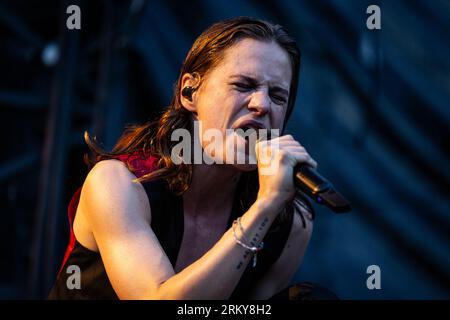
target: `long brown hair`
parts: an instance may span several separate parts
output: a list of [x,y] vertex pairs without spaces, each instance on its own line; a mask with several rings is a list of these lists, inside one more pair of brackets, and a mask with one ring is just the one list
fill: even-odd
[[[114,158],[118,155],[139,153],[150,154],[158,158],[158,169],[137,179],[142,182],[158,178],[166,180],[171,191],[180,195],[188,189],[192,175],[192,164],[175,165],[171,159],[171,151],[176,142],[171,140],[172,132],[176,129],[181,128],[188,129],[192,134],[193,120],[191,113],[181,105],[180,96],[182,76],[187,73],[200,75],[200,79],[204,79],[208,71],[212,69],[220,62],[225,50],[243,38],[250,38],[262,41],[275,42],[289,54],[292,70],[292,75],[286,120],[290,117],[295,101],[300,67],[300,51],[295,42],[282,26],[265,21],[248,17],[238,17],[221,21],[212,25],[207,29],[196,39],[181,68],[178,80],[175,86],[172,101],[164,113],[155,121],[148,122],[142,125],[132,125],[127,128],[112,150],[108,152],[99,147],[98,143],[90,138],[86,131],[85,136],[86,142],[92,152],[90,155],[85,155],[85,161],[91,169],[98,161]],[[257,176],[254,172],[244,176],[248,181],[252,180],[252,187],[257,189]]]

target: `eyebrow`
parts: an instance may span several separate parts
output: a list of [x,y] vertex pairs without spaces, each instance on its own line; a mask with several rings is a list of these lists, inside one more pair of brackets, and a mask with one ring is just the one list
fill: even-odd
[[[254,78],[250,76],[242,75],[233,75],[229,77],[232,78],[239,78],[244,80],[248,82],[253,85],[257,85],[258,83],[258,81]],[[271,87],[271,89],[275,91],[281,92],[289,96],[289,91],[279,86],[276,85]]]

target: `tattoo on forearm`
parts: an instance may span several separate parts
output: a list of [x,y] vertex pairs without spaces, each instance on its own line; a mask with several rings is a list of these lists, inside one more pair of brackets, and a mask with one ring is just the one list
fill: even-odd
[[[236,270],[239,270],[244,264],[245,259],[252,253],[248,250],[247,249],[244,253],[244,254],[241,261],[240,260],[236,267]],[[256,246],[256,244],[260,238],[260,234],[256,232],[249,245]],[[270,220],[266,217],[263,221],[258,229],[258,230],[262,231],[269,221]]]
[[269,220],[266,216],[265,218],[261,224],[259,228],[260,231],[262,231],[268,222]]
[[250,253],[250,251],[248,250],[246,250],[243,256],[243,259],[244,261],[241,260],[241,262],[240,260],[236,268],[238,270],[242,267],[246,258]]

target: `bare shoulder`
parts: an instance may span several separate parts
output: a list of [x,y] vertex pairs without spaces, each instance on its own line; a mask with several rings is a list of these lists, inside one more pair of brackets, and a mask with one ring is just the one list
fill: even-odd
[[[79,207],[85,217],[85,225],[89,228],[83,233],[91,236],[92,242],[84,241],[100,253],[109,280],[118,297],[122,299],[131,299],[155,297],[160,284],[174,275],[172,266],[156,236],[151,227],[151,217],[149,201],[142,183],[132,181],[137,177],[119,160],[105,160],[96,164],[87,177],[82,189]],[[83,232],[80,227],[78,236]]]
[[131,173],[123,162],[119,160],[113,159],[104,160],[97,162],[93,168],[90,171],[87,177],[87,179],[99,178],[100,174],[102,178],[114,177],[121,178],[126,178],[126,180],[136,177]]
[[113,226],[118,222],[137,220],[145,219],[149,224],[151,218],[150,207],[147,195],[141,183],[132,181],[137,178],[125,165],[124,163],[118,160],[111,159],[98,162],[90,171],[83,185],[79,206],[90,223],[94,227],[98,223],[105,227]]

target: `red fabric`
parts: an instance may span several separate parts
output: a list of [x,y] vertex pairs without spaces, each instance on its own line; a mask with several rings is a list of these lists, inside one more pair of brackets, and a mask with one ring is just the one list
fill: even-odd
[[[132,171],[138,178],[153,171],[157,169],[157,164],[158,158],[151,156],[146,156],[140,152],[139,153],[120,155],[116,156],[115,158],[123,162],[128,163],[132,167]],[[66,249],[62,264],[58,273],[58,277],[59,277],[67,261],[75,246],[76,240],[75,235],[73,229],[73,223],[75,218],[76,212],[80,197],[81,193],[82,187],[79,187],[71,199],[68,208],[68,215],[70,231],[70,238],[69,243]]]
[[62,264],[58,273],[58,277],[59,277],[66,262],[74,248],[75,244],[75,240],[76,240],[73,229],[73,223],[82,188],[83,187],[79,187],[73,196],[69,204],[68,209],[68,215],[70,231],[70,238],[69,243],[66,250]]
[[133,172],[138,178],[153,171],[157,169],[157,164],[158,158],[151,156],[145,156],[145,154],[140,152],[141,153],[135,153],[130,155],[124,154],[126,155],[120,155],[116,157],[117,159],[127,163],[133,168]]

